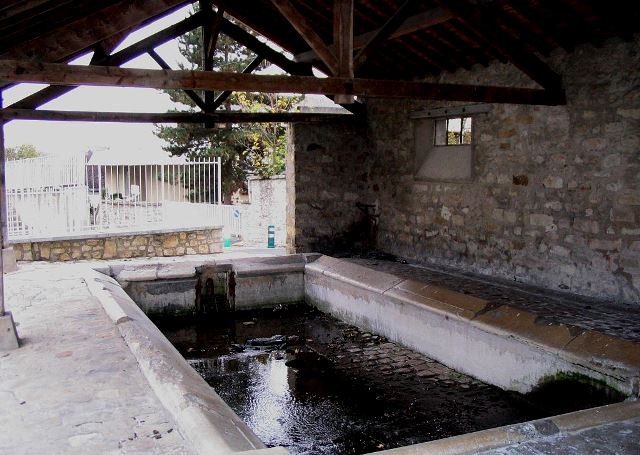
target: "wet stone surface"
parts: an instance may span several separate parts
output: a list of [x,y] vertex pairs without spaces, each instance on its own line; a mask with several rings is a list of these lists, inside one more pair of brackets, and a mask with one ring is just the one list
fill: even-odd
[[640,342],[640,309],[636,306],[595,300],[590,298],[550,291],[544,291],[539,288],[518,283],[508,284],[496,281],[489,281],[476,276],[408,264],[392,260],[359,258],[347,258],[352,262],[373,269],[389,273],[405,279],[411,279],[458,291],[469,295],[487,300],[492,304],[519,307],[538,315],[541,319],[549,322],[562,323],[597,331],[632,341]]
[[268,446],[283,446],[297,454],[358,454],[412,444],[551,415],[555,410],[537,407],[522,396],[485,384],[374,334],[366,333],[310,308],[301,305],[278,311],[243,312],[197,321],[157,321],[160,328],[192,365]]

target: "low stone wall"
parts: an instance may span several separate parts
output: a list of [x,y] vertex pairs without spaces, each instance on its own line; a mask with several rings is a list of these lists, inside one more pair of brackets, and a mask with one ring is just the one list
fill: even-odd
[[222,231],[220,227],[211,228],[193,229],[185,231],[161,232],[131,233],[100,235],[84,238],[72,238],[16,243],[12,245],[17,261],[47,261],[54,262],[87,259],[109,259],[122,258],[176,256],[217,253],[222,252]]

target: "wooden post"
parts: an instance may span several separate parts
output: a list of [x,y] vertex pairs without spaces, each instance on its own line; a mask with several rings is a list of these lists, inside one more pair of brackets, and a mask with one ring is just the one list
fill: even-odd
[[[0,317],[5,316],[4,295],[4,263],[2,251],[4,250],[4,243],[6,228],[6,204],[5,181],[5,164],[6,156],[4,142],[4,120],[0,118]],[[0,89],[0,110],[3,106],[2,97],[2,92]]]
[[[5,298],[4,285],[4,262],[3,253],[5,241],[7,237],[7,205],[5,187],[5,161],[6,157],[4,143],[4,120],[0,119],[0,351],[4,350],[15,349],[19,347],[15,326],[11,313],[5,311],[4,296]],[[2,90],[0,90],[0,109],[2,109]]]
[[[336,47],[337,61],[337,77],[354,78],[353,51],[353,0],[334,0],[334,42]],[[336,104],[350,104],[354,102],[354,95],[336,95],[334,101]]]

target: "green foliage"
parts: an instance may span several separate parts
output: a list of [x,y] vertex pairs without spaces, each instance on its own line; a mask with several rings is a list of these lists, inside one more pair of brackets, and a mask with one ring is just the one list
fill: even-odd
[[6,155],[6,160],[17,160],[31,158],[35,158],[41,156],[41,153],[31,144],[24,144],[18,147],[7,147],[5,151]]
[[[164,149],[173,155],[185,155],[190,158],[217,156],[222,157],[222,189],[224,194],[228,194],[243,186],[248,174],[255,174],[266,177],[282,173],[284,168],[286,145],[285,128],[283,124],[233,124],[217,125],[213,128],[206,128],[202,125],[180,124],[176,126],[156,125],[155,134],[166,142]],[[290,110],[298,98],[277,95],[234,92],[219,109],[229,111],[239,109],[249,112],[282,112]],[[214,71],[240,72],[256,57],[254,53],[225,35],[220,33],[214,57]],[[201,49],[202,45],[202,32],[198,29],[179,38],[179,50],[189,63],[180,66],[181,69],[202,69]],[[165,90],[174,102],[186,105],[191,112],[196,110],[195,104],[183,91]],[[203,99],[205,93],[199,93]]]

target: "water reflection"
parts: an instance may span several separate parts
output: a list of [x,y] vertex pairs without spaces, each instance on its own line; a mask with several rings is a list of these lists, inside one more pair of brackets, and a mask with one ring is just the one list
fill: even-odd
[[[422,442],[551,415],[558,409],[564,412],[577,409],[576,404],[566,408],[552,408],[534,404],[543,402],[544,395],[536,396],[533,404],[521,395],[506,392],[453,371],[429,359],[422,358],[423,375],[409,368],[389,367],[389,361],[404,365],[413,353],[396,346],[381,357],[375,355],[376,345],[356,329],[314,310],[302,306],[289,311],[277,312],[267,311],[236,314],[195,321],[171,321],[158,324],[165,334],[192,365],[267,446],[286,446],[292,454],[359,454]],[[257,338],[269,338],[280,334],[287,340],[299,340],[286,348],[270,346],[254,347]],[[567,400],[555,393],[551,400],[558,404]],[[366,349],[373,349],[372,354],[363,355]],[[569,395],[564,388],[561,395]]]
[[315,370],[311,372],[287,367],[286,360],[281,353],[249,353],[210,359],[190,360],[191,364],[218,392],[221,396],[268,446],[281,445],[289,448],[294,453],[361,453],[369,448],[374,451],[380,443],[363,431],[374,416],[366,402],[375,398],[354,390],[330,372]]

